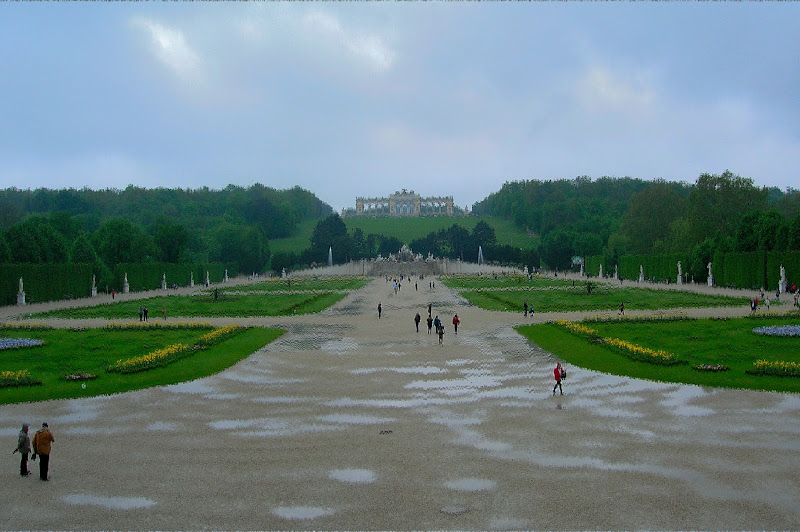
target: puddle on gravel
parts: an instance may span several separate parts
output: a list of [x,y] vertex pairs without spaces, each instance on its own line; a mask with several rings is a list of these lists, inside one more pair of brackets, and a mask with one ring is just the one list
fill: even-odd
[[365,415],[341,414],[331,414],[333,415],[320,416],[316,418],[324,423],[339,424],[353,424],[360,425],[383,424],[392,423],[396,421],[396,418],[388,418]]
[[448,370],[432,366],[415,366],[417,367],[399,368],[392,368],[388,367],[378,368],[363,368],[352,370],[349,373],[356,375],[366,375],[381,372],[391,372],[403,374],[423,374],[423,375],[447,373]]
[[156,505],[155,501],[142,497],[114,497],[100,496],[85,494],[74,494],[64,497],[64,502],[69,504],[84,505],[101,506],[109,509],[124,510],[147,508]]
[[273,510],[273,514],[283,519],[298,520],[306,520],[333,515],[335,513],[332,509],[319,507],[295,506],[293,507],[278,507]]
[[375,481],[377,477],[374,471],[366,469],[340,469],[338,470],[334,470],[329,473],[329,477],[334,480],[345,483],[354,483],[356,484],[371,483]]
[[447,488],[458,491],[472,492],[489,491],[496,489],[496,482],[490,480],[475,478],[464,478],[450,481],[449,481],[444,484]]

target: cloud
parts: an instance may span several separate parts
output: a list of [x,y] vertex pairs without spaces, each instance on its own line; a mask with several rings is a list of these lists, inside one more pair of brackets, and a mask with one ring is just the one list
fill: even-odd
[[310,32],[311,36],[319,39],[320,44],[326,45],[335,44],[345,51],[377,72],[385,72],[392,68],[395,61],[396,54],[384,41],[382,37],[374,33],[359,32],[345,28],[336,17],[321,11],[313,11],[303,16],[303,25]]
[[591,66],[577,83],[577,98],[583,105],[585,109],[591,112],[603,112],[607,111],[624,112],[634,115],[650,110],[656,101],[655,94],[648,86],[642,75],[635,74],[624,77],[602,66]]
[[189,45],[183,32],[178,29],[169,27],[149,19],[139,18],[134,18],[131,25],[144,32],[149,38],[149,48],[154,57],[173,74],[182,80],[187,82],[198,81],[202,76],[202,60],[196,51]]

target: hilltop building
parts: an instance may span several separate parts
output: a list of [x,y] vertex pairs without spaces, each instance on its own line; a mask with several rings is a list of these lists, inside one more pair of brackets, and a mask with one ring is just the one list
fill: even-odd
[[438,216],[455,216],[455,210],[452,196],[432,197],[422,197],[411,190],[402,189],[386,197],[377,197],[373,198],[357,197],[355,209],[343,209],[342,216],[405,217]]

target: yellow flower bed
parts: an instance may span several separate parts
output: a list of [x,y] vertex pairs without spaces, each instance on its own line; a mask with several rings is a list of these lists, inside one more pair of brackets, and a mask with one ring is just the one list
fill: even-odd
[[616,338],[604,338],[603,342],[607,344],[629,353],[639,360],[650,361],[658,363],[674,364],[682,362],[674,355],[663,350],[655,350],[647,348]]
[[28,370],[21,370],[17,371],[4,371],[0,372],[0,388],[5,387],[32,385],[41,384],[41,382],[34,380]]
[[135,330],[158,329],[167,329],[171,330],[180,329],[207,329],[212,328],[211,322],[121,322],[113,321],[104,325],[103,329],[108,330]]
[[107,370],[111,372],[131,373],[145,370],[164,365],[178,358],[191,348],[184,344],[174,344],[162,349],[154,351],[146,355],[125,360],[119,360]]
[[766,375],[787,376],[800,377],[800,366],[797,362],[783,361],[774,361],[758,360],[754,362],[755,369],[747,371],[747,373]]
[[207,345],[212,344],[220,338],[238,331],[240,328],[240,326],[236,324],[230,324],[232,325],[223,326],[201,336],[198,342],[199,343]]
[[588,337],[592,341],[596,340],[600,343],[606,344],[618,350],[624,355],[632,359],[649,363],[663,365],[672,365],[686,363],[686,361],[681,360],[674,355],[663,350],[655,350],[643,347],[621,339],[615,338],[599,338],[597,331],[579,323],[573,322],[566,320],[556,320],[556,324],[563,327],[572,333],[581,336]]
[[566,328],[572,332],[580,334],[592,336],[597,335],[597,331],[578,323],[566,320],[556,320],[556,324]]

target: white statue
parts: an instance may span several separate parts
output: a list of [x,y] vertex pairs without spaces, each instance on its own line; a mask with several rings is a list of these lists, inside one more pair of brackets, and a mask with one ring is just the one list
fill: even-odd
[[712,262],[707,263],[708,273],[708,286],[714,286],[714,282],[712,266]]
[[782,293],[786,293],[787,289],[787,282],[785,269],[783,265],[781,265],[780,268],[780,273],[779,292]]
[[22,277],[20,277],[19,282],[19,291],[17,295],[17,305],[19,305],[23,306],[26,304],[25,297],[25,293],[23,289],[23,282]]
[[640,269],[639,282],[644,282],[643,265],[640,265]]
[[678,261],[677,264],[678,274],[677,279],[677,283],[679,284],[683,284],[683,279],[682,266],[681,261]]

